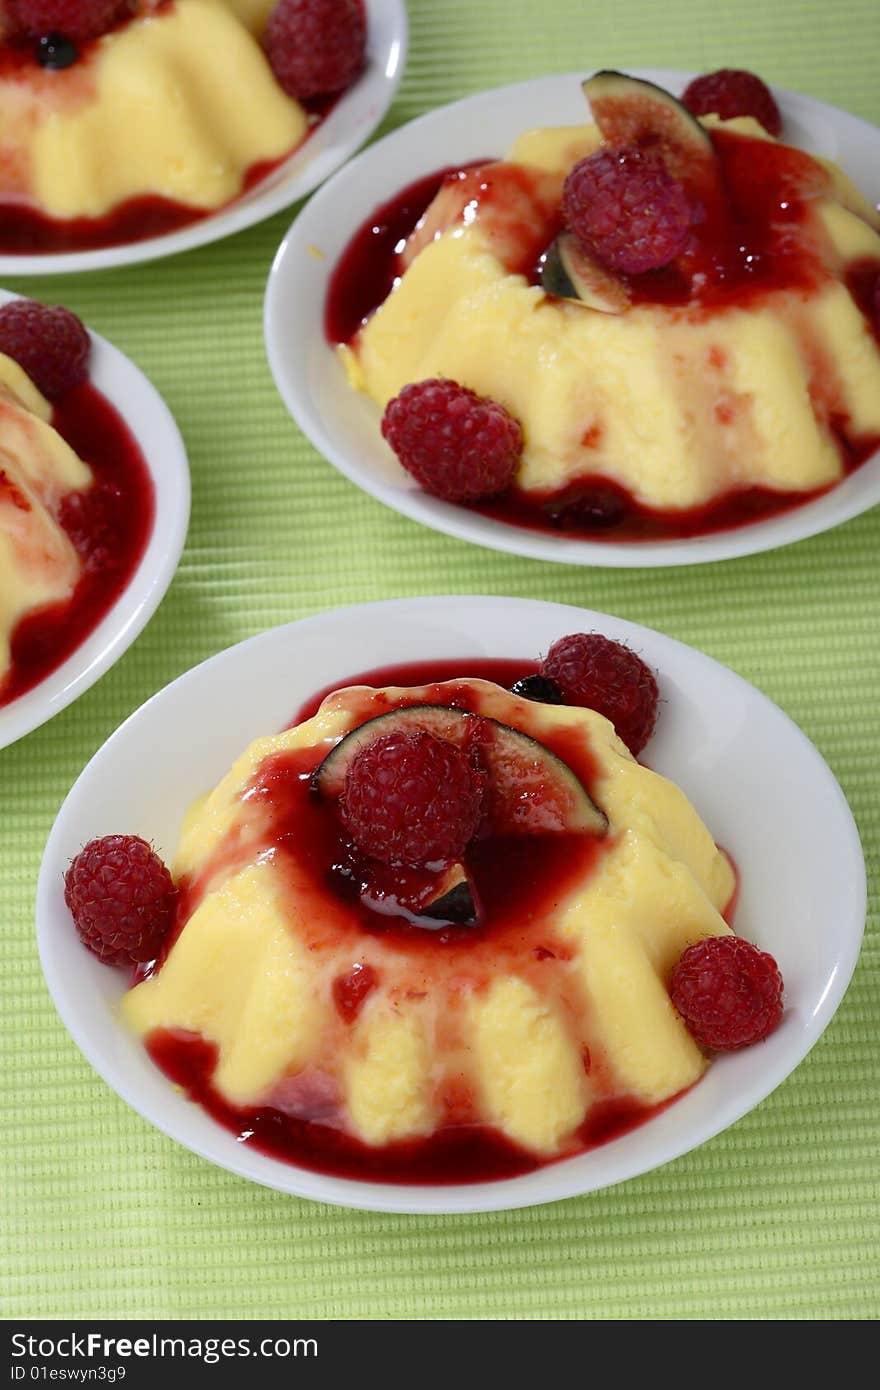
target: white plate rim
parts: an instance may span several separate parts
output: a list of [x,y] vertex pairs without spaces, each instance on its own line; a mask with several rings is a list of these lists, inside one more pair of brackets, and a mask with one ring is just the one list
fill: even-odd
[[[283,237],[267,277],[263,319],[267,358],[281,398],[296,424],[320,453],[356,486],[399,513],[446,535],[500,551],[557,563],[623,568],[689,565],[738,558],[771,550],[810,538],[859,515],[880,501],[880,450],[826,494],[778,516],[730,530],[682,540],[634,542],[594,541],[528,531],[429,496],[402,475],[386,445],[378,437],[378,411],[365,401],[359,416],[378,452],[368,458],[367,447],[348,453],[337,423],[318,407],[316,381],[335,391],[340,401],[353,394],[338,363],[328,366],[320,314],[313,319],[308,282],[325,273],[316,268],[315,247],[331,246],[326,255],[331,267],[346,240],[374,208],[419,176],[413,153],[425,144],[440,146],[448,126],[453,128],[455,143],[445,158],[421,162],[422,175],[451,162],[479,158],[481,118],[497,109],[511,112],[508,142],[530,125],[528,118],[515,116],[530,100],[548,105],[547,123],[577,119],[580,83],[588,71],[534,79],[478,93],[430,112],[392,132],[337,172],[312,199]],[[880,154],[880,131],[840,108],[773,86],[793,143],[825,145],[815,152],[835,158],[840,142],[868,141]],[[678,93],[695,74],[675,69],[625,68],[627,72]],[[289,344],[287,304],[298,306],[295,346]],[[333,229],[341,223],[347,230],[340,247]],[[375,196],[365,198],[358,184],[376,188]],[[876,200],[880,200],[880,178],[874,175]],[[552,114],[557,109],[567,102],[567,115]],[[310,335],[299,326],[305,318]],[[482,149],[483,156],[501,152]]]
[[49,276],[112,269],[153,261],[208,245],[254,226],[309,195],[364,144],[385,116],[397,91],[405,67],[408,47],[408,16],[404,0],[363,0],[368,16],[368,68],[342,96],[310,137],[254,188],[217,211],[181,229],[135,243],[83,251],[45,254],[0,254],[0,276],[13,277]]
[[[153,384],[127,356],[105,338],[89,329],[92,346],[89,380],[117,410],[137,442],[154,486],[154,526],[139,564],[121,595],[95,628],[67,659],[34,687],[0,708],[0,749],[10,745],[57,715],[100,679],[137,638],[158,607],[175,574],[187,535],[191,497],[191,483],[185,444],[171,411]],[[0,289],[0,305],[22,297]]]
[[[290,1195],[359,1209],[416,1214],[453,1214],[514,1209],[586,1194],[649,1172],[703,1144],[747,1114],[783,1082],[820,1038],[843,998],[857,961],[863,933],[867,896],[865,869],[857,828],[843,793],[821,755],[783,711],[743,678],[692,647],[631,622],[576,607],[538,601],[464,594],[388,601],[333,610],[269,630],[215,655],[172,682],[127,719],[88,763],[62,805],[46,845],[39,874],[36,902],[37,939],[44,976],[57,1010],[70,1035],[95,1070],[139,1114],[177,1142],[233,1173]],[[630,643],[660,669],[662,691],[665,672],[688,669],[747,703],[751,713],[771,722],[774,740],[783,737],[821,788],[823,809],[839,840],[840,863],[833,889],[845,905],[835,923],[840,936],[833,968],[816,986],[805,1027],[789,1042],[785,1024],[761,1046],[761,1068],[747,1095],[735,1089],[695,1137],[676,1138],[674,1121],[662,1129],[666,1116],[680,1114],[709,1078],[750,1051],[717,1059],[699,1086],[634,1134],[660,1126],[664,1137],[647,1162],[628,1134],[591,1152],[515,1179],[447,1187],[410,1187],[330,1177],[237,1148],[224,1130],[210,1122],[208,1140],[186,1132],[195,1106],[184,1121],[168,1118],[168,1082],[160,1078],[161,1103],[147,1105],[127,1080],[117,1047],[111,1056],[95,1048],[88,1034],[94,1006],[77,1003],[67,950],[79,952],[80,965],[105,980],[105,969],[76,944],[61,892],[61,877],[69,859],[89,835],[122,829],[149,834],[144,826],[89,826],[84,819],[92,787],[135,738],[140,722],[160,720],[188,693],[228,677],[236,665],[258,658],[276,672],[276,651],[289,652],[295,644],[332,640],[367,629],[395,634],[414,614],[418,621],[452,630],[475,654],[498,655],[494,635],[505,617],[516,623],[516,641],[550,641],[563,632],[588,628]],[[248,708],[245,721],[256,730],[261,722],[256,708]],[[597,1156],[601,1179],[585,1178]],[[220,755],[217,775],[226,770],[228,754]],[[383,665],[395,656],[387,650],[378,660]],[[602,1160],[611,1154],[611,1173]]]

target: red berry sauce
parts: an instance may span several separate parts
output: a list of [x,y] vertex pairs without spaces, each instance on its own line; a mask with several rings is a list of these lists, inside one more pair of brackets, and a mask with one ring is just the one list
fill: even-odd
[[[319,1173],[357,1180],[419,1186],[485,1182],[518,1177],[546,1165],[505,1138],[501,1132],[484,1125],[450,1124],[424,1139],[400,1141],[378,1147],[367,1145],[345,1132],[319,1120],[304,1120],[268,1106],[245,1112],[229,1105],[210,1084],[217,1058],[217,1049],[199,1036],[179,1030],[156,1030],[147,1041],[147,1050],[155,1065],[242,1143],[273,1158]],[[595,1104],[577,1137],[581,1153],[624,1135],[666,1109],[678,1096],[649,1109],[622,1098]]]
[[458,171],[449,169],[430,175],[408,186],[386,203],[378,206],[350,240],[333,273],[325,305],[325,333],[331,343],[348,343],[354,338],[366,319],[390,293],[399,274],[399,255],[404,243],[447,177],[454,177]]
[[392,664],[347,676],[309,697],[294,714],[288,727],[292,727],[312,717],[326,697],[335,691],[349,685],[366,685],[378,688],[394,686],[413,687],[459,679],[484,679],[507,689],[522,677],[539,673],[538,662],[525,662],[511,659],[479,657],[465,660],[458,658]]
[[0,684],[0,708],[25,693],[57,669],[90,635],[125,590],[139,564],[152,531],[155,504],[153,482],[139,446],[115,407],[87,381],[69,392],[54,407],[52,425],[90,467],[96,479],[91,490],[66,497],[59,520],[84,562],[84,570],[71,598],[63,604],[47,607],[22,619],[15,628],[11,644],[11,668]]
[[[715,130],[712,135],[725,191],[723,204],[708,204],[685,253],[667,268],[622,278],[633,302],[684,306],[707,317],[731,307],[747,307],[778,291],[807,294],[830,276],[810,226],[810,204],[827,188],[829,175],[809,156],[787,146]],[[507,268],[540,285],[543,256],[560,229],[558,207],[551,211],[540,174],[532,189],[531,217],[524,216],[521,196],[529,179],[528,171],[504,163],[440,172],[408,187],[374,213],[353,237],[330,279],[325,311],[325,333],[331,344],[352,343],[365,320],[384,301],[404,267],[399,252],[437,193],[459,180],[472,213],[484,208],[497,226]],[[609,542],[639,542],[696,537],[731,530],[790,512],[831,488],[786,494],[759,487],[733,491],[697,508],[661,510],[644,507],[623,487],[599,475],[586,474],[557,494],[527,495],[513,488],[496,498],[467,505],[484,515],[524,529]],[[835,393],[834,376],[819,359],[815,344],[805,343],[805,350],[817,360],[810,387],[818,413],[825,417],[837,442],[845,474],[849,474],[880,448],[880,436],[854,436]],[[847,268],[846,283],[875,335],[880,336],[875,299],[880,261],[867,259]],[[601,424],[585,429],[585,448],[601,444]],[[513,210],[505,220],[505,199]]]
[[[587,836],[569,835],[482,840],[466,857],[486,915],[480,927],[448,925],[432,932],[369,908],[358,896],[350,875],[338,873],[352,852],[333,809],[310,793],[311,776],[323,753],[315,748],[270,756],[263,762],[244,797],[259,811],[259,831],[234,831],[204,868],[199,882],[182,883],[178,931],[184,926],[218,869],[227,874],[259,853],[273,853],[296,894],[298,920],[309,923],[306,948],[317,953],[344,950],[352,964],[333,978],[331,991],[341,1043],[381,978],[381,969],[362,961],[364,940],[377,936],[394,949],[395,990],[413,998],[459,973],[477,988],[510,969],[559,1001],[564,1011],[574,1015],[584,1007],[567,967],[572,947],[554,932],[555,907],[561,896],[599,862],[606,843]],[[217,1049],[197,1035],[179,1030],[155,1030],[146,1041],[153,1062],[239,1140],[273,1157],[314,1171],[363,1180],[412,1184],[449,1184],[510,1178],[536,1169],[544,1162],[475,1119],[474,1099],[464,1078],[448,1082],[440,1101],[447,1120],[430,1137],[376,1147],[361,1143],[341,1127],[340,1100],[334,1080],[315,1070],[283,1081],[273,1094],[278,1103],[242,1109],[230,1106],[212,1085]],[[392,666],[361,673],[335,685],[418,686],[466,677],[487,679],[506,686],[538,669],[535,662],[458,659]],[[590,1149],[634,1129],[672,1102],[651,1108],[602,1088],[611,1085],[599,1048],[587,1048],[583,1057],[599,1095],[565,1157]],[[546,741],[570,765],[589,789],[597,772],[581,742],[563,734]],[[473,703],[473,694],[465,687],[442,693],[442,700],[467,710]],[[365,691],[363,717],[368,719],[388,708],[382,697]],[[293,723],[312,716],[326,691],[305,702]]]
[[290,156],[286,155],[275,161],[264,161],[253,166],[244,177],[241,193],[230,203],[209,211],[199,210],[156,195],[146,195],[126,200],[102,217],[61,220],[51,218],[25,205],[0,202],[0,253],[13,255],[58,254],[89,251],[132,244],[173,233],[224,211],[245,194],[255,188]]

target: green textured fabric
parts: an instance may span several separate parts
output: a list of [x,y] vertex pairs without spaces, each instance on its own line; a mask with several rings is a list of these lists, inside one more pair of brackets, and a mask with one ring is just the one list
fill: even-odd
[[[826,535],[768,555],[689,569],[610,571],[557,566],[481,550],[422,529],[363,495],[325,463],[291,424],[269,376],[261,335],[262,292],[273,253],[292,216],[290,211],[228,241],[171,260],[120,272],[8,284],[10,288],[65,302],[132,357],[163,392],[187,439],[193,479],[193,521],[179,572],[159,612],[130,651],[96,687],[42,729],[0,753],[0,915],[3,925],[0,1032],[6,1184],[2,1224],[4,1317],[688,1318],[874,1318],[878,1312],[878,1047],[880,988],[877,930],[880,814],[880,628],[876,579],[880,508]],[[90,1069],[60,1023],[44,987],[35,944],[32,901],[41,852],[57,808],[88,757],[134,708],[190,665],[266,627],[340,604],[453,590],[526,596],[590,606],[656,627],[720,659],[779,702],[823,752],[849,797],[863,837],[872,892],[866,941],[851,988],[828,1031],[795,1074],[754,1112],[699,1150],[649,1175],[591,1196],[509,1214],[427,1219],[355,1213],[285,1197],[230,1176],[175,1145],[126,1107]],[[603,66],[750,67],[773,81],[880,121],[878,0],[741,0],[734,6],[711,0],[592,0],[411,0],[411,55],[402,88],[382,133],[436,106],[480,89],[551,72]]]

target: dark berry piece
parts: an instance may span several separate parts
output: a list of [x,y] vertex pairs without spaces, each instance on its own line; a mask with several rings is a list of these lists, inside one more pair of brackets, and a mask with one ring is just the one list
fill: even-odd
[[671,176],[659,156],[635,146],[621,149],[602,149],[575,165],[566,178],[563,191],[563,213],[566,224],[595,258],[619,273],[638,274],[666,266],[683,250],[691,228],[692,206],[683,185]]
[[32,300],[20,299],[9,302],[0,309],[0,351],[17,361],[39,390],[50,399],[57,399],[86,378],[91,345],[89,334],[78,317],[65,308],[45,305]]
[[57,33],[51,33],[40,37],[34,51],[36,61],[41,67],[51,70],[62,70],[71,66],[78,61],[79,52],[75,44],[65,36]]
[[501,405],[451,381],[433,379],[407,385],[386,407],[382,422],[382,433],[404,467],[427,492],[451,502],[471,502],[501,494],[514,479],[521,457],[523,444],[521,427]]
[[176,889],[168,869],[146,841],[133,835],[110,835],[89,842],[71,862],[65,876],[65,901],[72,914],[77,931],[84,944],[106,964],[144,963],[156,958],[173,924],[176,904]]
[[386,863],[417,866],[460,857],[477,828],[483,805],[484,777],[456,746],[420,730],[381,735],[357,754],[347,772],[339,806],[340,818],[360,851]]
[[782,1017],[783,979],[774,958],[738,936],[726,935],[704,939],[688,948],[681,956],[671,978],[670,993],[674,1005],[697,1043],[714,1050],[735,1050],[762,1040],[776,1028]]
[[629,501],[625,493],[610,483],[609,484],[575,485],[544,504],[543,510],[551,524],[561,529],[607,530],[621,523],[627,514],[629,507]]
[[722,69],[693,80],[686,88],[680,100],[693,115],[716,114],[725,120],[740,116],[753,116],[771,136],[779,137],[782,127],[782,118],[776,102],[768,87],[759,77],[745,70]]
[[539,674],[532,674],[518,680],[510,687],[511,693],[533,701],[552,704],[563,704],[563,699],[561,690],[555,681]]
[[580,633],[565,636],[552,645],[541,667],[542,674],[554,680],[560,688],[566,703],[594,709],[612,722],[618,735],[636,757],[651,737],[656,720],[659,695],[654,673],[629,647],[597,633]]
[[287,94],[298,100],[337,94],[350,86],[363,69],[366,55],[366,21],[359,0],[278,0],[269,18],[264,39],[265,50],[276,79]]

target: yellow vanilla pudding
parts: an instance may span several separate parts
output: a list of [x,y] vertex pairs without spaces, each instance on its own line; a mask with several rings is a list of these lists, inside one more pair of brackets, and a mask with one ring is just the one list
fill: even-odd
[[262,43],[274,0],[140,0],[130,12],[124,8],[107,32],[73,45],[64,40],[60,58],[41,67],[31,34],[12,33],[0,45],[0,250],[58,250],[126,242],[167,231],[228,204],[265,171],[300,145],[320,115],[318,108],[289,94],[277,79]]
[[0,308],[0,710],[48,676],[88,638],[126,588],[140,562],[153,527],[155,489],[141,449],[122,417],[88,378],[88,361],[91,345],[87,330],[69,311],[14,298]]
[[18,364],[0,352],[0,700],[12,664],[11,637],[22,618],[44,607],[68,602],[82,574],[82,560],[56,518],[62,502],[67,494],[90,488],[92,472],[51,425],[52,408]]
[[[383,267],[372,265],[381,301],[356,292],[354,276],[366,276],[365,239],[349,248],[329,292],[328,333],[338,344],[351,385],[384,408],[412,383],[444,379],[503,406],[523,430],[522,455],[507,493],[478,503],[482,509],[522,524],[567,526],[615,539],[690,534],[729,526],[780,509],[830,487],[880,445],[880,291],[880,218],[840,169],[773,139],[752,118],[695,120],[666,93],[617,74],[601,74],[628,84],[609,111],[606,91],[585,83],[597,123],[525,132],[502,159],[429,180],[370,220],[394,225]],[[632,273],[609,267],[564,224],[564,189],[576,166],[620,145],[661,153],[687,199],[689,221],[677,252],[662,266]],[[423,211],[415,226],[393,221],[408,197]]]
[[[180,891],[178,931],[156,969],[124,995],[121,1012],[160,1066],[224,1123],[249,1134],[260,1147],[305,1166],[378,1179],[442,1182],[504,1176],[583,1150],[636,1123],[698,1080],[708,1062],[669,1000],[668,978],[685,947],[731,931],[723,915],[735,895],[732,866],[681,789],[637,762],[603,716],[589,709],[536,703],[485,679],[467,678],[407,686],[345,688],[326,697],[314,715],[281,734],[256,740],[187,818],[172,869]],[[458,857],[411,868],[365,856],[349,838],[352,764],[383,742],[414,733],[455,747],[481,777],[480,825]]]

